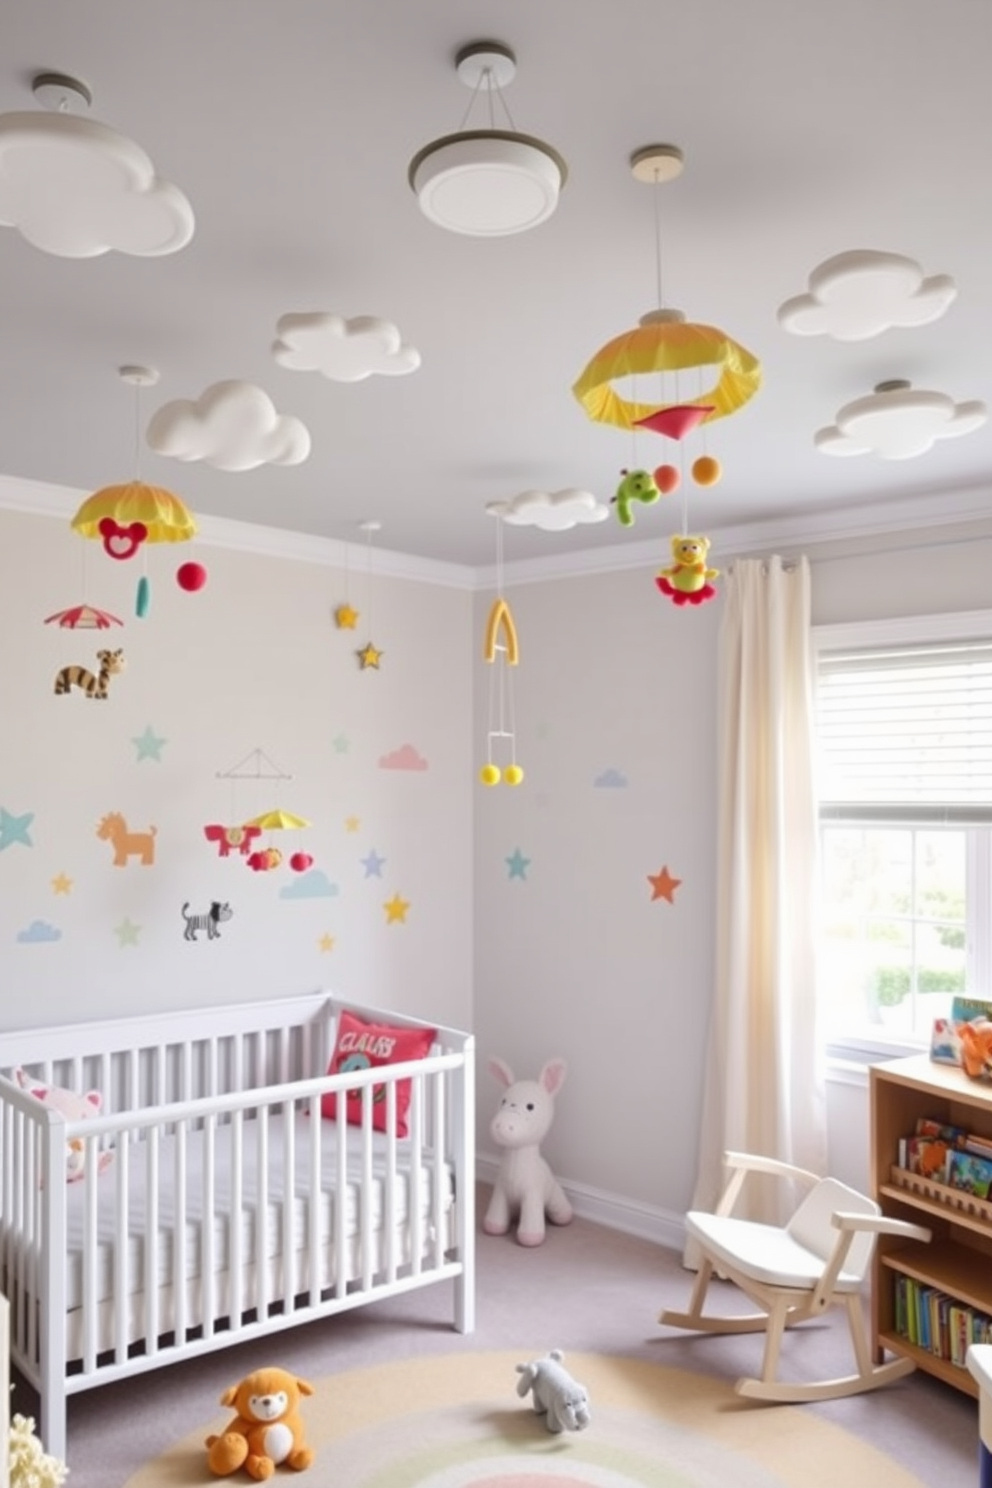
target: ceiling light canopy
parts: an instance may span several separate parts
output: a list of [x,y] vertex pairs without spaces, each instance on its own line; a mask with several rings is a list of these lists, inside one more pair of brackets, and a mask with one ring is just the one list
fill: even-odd
[[[473,89],[471,109],[482,94],[488,102],[489,128],[463,129],[430,142],[413,156],[407,175],[424,214],[439,226],[464,235],[487,237],[515,234],[537,226],[553,214],[568,170],[563,157],[546,142],[517,130],[503,99],[502,88],[515,77],[516,63],[513,51],[499,42],[475,42],[461,49],[456,58],[456,70],[462,82]],[[510,128],[496,128],[494,103],[498,99]]]

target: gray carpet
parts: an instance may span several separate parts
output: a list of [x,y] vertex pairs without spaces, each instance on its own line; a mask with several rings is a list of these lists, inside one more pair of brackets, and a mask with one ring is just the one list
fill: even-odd
[[[757,1368],[762,1340],[753,1336],[702,1337],[660,1327],[655,1320],[662,1306],[685,1306],[691,1281],[675,1253],[577,1218],[568,1228],[551,1230],[543,1248],[521,1249],[510,1237],[478,1236],[477,1331],[464,1337],[451,1330],[451,1286],[443,1284],[302,1328],[275,1333],[268,1352],[250,1344],[144,1374],[76,1396],[69,1404],[69,1488],[121,1488],[138,1468],[217,1413],[220,1394],[252,1368],[278,1363],[309,1379],[403,1358],[485,1350],[511,1350],[523,1360],[559,1346],[566,1351],[614,1354],[688,1370],[729,1382]],[[910,1470],[926,1488],[972,1488],[978,1481],[978,1413],[976,1401],[919,1372],[884,1389],[840,1401],[789,1408],[814,1413],[860,1436]],[[837,1310],[831,1317],[788,1333],[782,1351],[783,1370],[800,1379],[847,1373],[851,1366],[846,1325]],[[29,1415],[36,1411],[32,1394],[16,1381],[12,1407]]]

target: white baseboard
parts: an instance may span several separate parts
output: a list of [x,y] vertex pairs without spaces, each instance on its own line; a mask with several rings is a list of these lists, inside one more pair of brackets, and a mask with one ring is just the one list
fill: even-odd
[[[684,1216],[585,1185],[559,1179],[571,1202],[576,1215],[615,1230],[654,1242],[667,1248],[682,1251],[685,1239]],[[496,1155],[479,1154],[477,1158],[477,1175],[480,1181],[492,1185],[495,1181],[500,1159]]]

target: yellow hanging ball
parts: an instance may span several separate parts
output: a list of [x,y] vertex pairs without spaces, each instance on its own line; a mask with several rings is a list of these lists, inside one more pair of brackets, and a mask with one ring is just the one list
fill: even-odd
[[489,786],[495,785],[500,781],[501,775],[500,769],[496,765],[489,763],[482,767],[479,773],[479,778],[482,784]]
[[692,475],[696,483],[702,486],[710,486],[716,484],[722,477],[722,466],[718,460],[710,456],[701,456],[692,465]]
[[524,771],[519,765],[513,764],[506,768],[503,774],[503,778],[506,784],[511,786],[518,785],[524,779]]

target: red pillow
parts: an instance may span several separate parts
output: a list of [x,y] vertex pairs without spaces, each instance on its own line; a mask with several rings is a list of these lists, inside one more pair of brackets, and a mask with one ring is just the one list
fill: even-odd
[[[436,1029],[401,1027],[363,1020],[343,1009],[338,1018],[337,1040],[327,1073],[334,1074],[345,1071],[381,1066],[426,1057],[437,1035]],[[395,1110],[397,1135],[404,1138],[408,1133],[406,1117],[412,1094],[411,1079],[396,1082]],[[379,1131],[386,1131],[386,1091],[384,1085],[373,1086],[373,1128]],[[361,1123],[362,1091],[357,1090],[345,1096],[348,1123]],[[321,1111],[323,1118],[334,1119],[337,1113],[337,1095],[332,1092],[321,1097]]]

